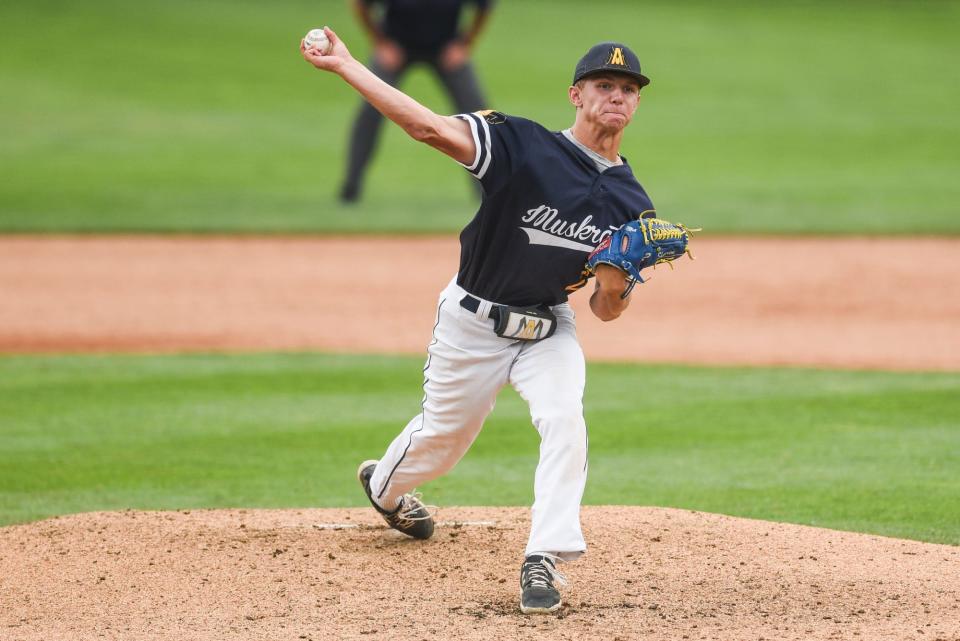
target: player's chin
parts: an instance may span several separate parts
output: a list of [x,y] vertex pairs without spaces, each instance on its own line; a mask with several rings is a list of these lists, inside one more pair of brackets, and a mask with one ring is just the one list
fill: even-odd
[[609,129],[616,130],[620,130],[626,127],[630,123],[630,118],[624,114],[608,112],[601,116],[600,121],[602,125]]

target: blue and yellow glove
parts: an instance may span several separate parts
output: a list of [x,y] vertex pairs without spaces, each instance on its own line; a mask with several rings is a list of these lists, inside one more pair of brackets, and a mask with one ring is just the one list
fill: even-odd
[[626,223],[598,246],[587,258],[587,269],[594,274],[598,264],[609,264],[626,272],[629,283],[622,297],[626,297],[637,283],[645,282],[640,273],[642,269],[662,263],[668,264],[686,254],[693,258],[688,247],[691,231],[699,231],[699,229],[690,229],[679,223],[673,223],[655,218],[642,218]]

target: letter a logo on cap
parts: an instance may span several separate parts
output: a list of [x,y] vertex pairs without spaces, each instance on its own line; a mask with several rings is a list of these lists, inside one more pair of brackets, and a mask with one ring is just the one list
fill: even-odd
[[622,51],[621,47],[616,47],[612,50],[610,58],[607,63],[613,65],[627,66]]

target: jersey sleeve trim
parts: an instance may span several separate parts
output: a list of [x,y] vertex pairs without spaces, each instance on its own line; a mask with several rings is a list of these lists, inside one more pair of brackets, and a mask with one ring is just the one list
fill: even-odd
[[455,115],[455,117],[466,121],[470,126],[476,149],[476,154],[472,164],[459,163],[478,179],[482,179],[490,166],[491,158],[491,138],[488,124],[483,118],[473,113]]

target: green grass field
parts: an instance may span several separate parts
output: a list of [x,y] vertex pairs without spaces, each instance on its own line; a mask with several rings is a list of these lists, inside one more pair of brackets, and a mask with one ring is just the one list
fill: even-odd
[[[417,358],[270,354],[259,355],[0,357],[0,525],[77,511],[143,508],[362,506],[366,502],[354,479],[357,462],[377,456],[420,406],[421,360]],[[591,465],[585,503],[670,506],[956,544],[960,543],[960,374],[835,372],[792,369],[726,369],[604,364],[590,366],[585,404],[590,433]],[[423,487],[430,501],[443,505],[525,505],[530,502],[538,439],[519,396],[507,389],[477,442],[454,472]]]
[[[0,176],[0,231],[384,231],[454,231],[473,213],[465,175],[453,162],[389,129],[369,178],[368,199],[348,210],[334,204],[348,125],[358,100],[339,80],[312,70],[295,51],[301,34],[324,21],[337,28],[362,60],[369,50],[343,0],[264,2],[245,0],[172,1],[132,5],[114,0],[78,3],[14,0],[0,4]],[[623,149],[663,216],[719,232],[959,233],[960,122],[955,114],[960,97],[958,2],[626,2],[559,0],[502,0],[476,55],[493,108],[533,118],[554,129],[568,126],[573,114],[564,94],[576,59],[594,42],[611,38],[632,42],[652,80]],[[420,70],[403,87],[441,113],[450,110],[432,79]]]

